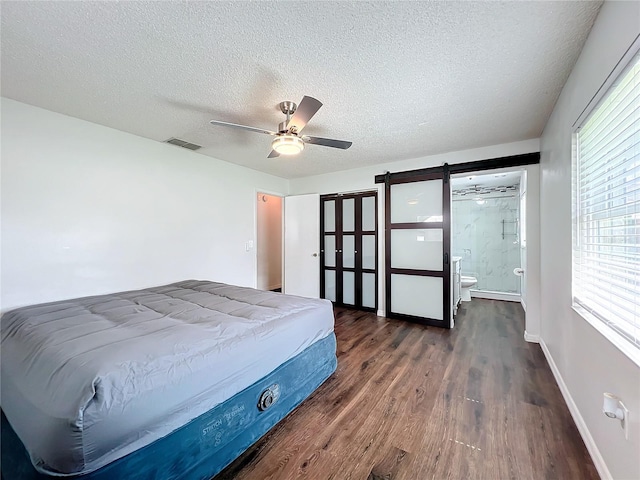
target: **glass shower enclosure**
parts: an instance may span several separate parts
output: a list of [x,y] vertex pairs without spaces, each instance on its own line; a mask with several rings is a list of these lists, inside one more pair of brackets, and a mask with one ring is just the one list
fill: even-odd
[[461,267],[462,275],[473,276],[479,281],[472,290],[520,295],[520,278],[513,273],[514,269],[520,267],[520,201],[518,195],[508,196],[484,196],[480,199],[465,197],[452,199],[452,255],[461,257]]

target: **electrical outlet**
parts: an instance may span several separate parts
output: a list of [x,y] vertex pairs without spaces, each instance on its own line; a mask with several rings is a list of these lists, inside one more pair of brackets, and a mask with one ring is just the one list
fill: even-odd
[[621,427],[622,427],[624,431],[625,439],[628,440],[629,438],[629,411],[625,405],[620,401],[619,406],[622,410],[624,412],[624,416],[622,420],[621,421]]

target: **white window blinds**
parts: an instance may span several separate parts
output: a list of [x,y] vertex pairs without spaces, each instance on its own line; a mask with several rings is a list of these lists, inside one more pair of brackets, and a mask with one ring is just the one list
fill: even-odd
[[638,53],[614,83],[577,133],[574,174],[573,303],[585,309],[640,349],[640,79],[640,55]]

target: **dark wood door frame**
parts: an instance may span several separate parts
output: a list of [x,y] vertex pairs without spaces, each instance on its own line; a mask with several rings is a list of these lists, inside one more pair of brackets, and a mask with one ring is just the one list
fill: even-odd
[[[390,318],[395,318],[433,326],[451,328],[450,317],[451,313],[450,270],[451,223],[450,208],[451,197],[450,190],[450,175],[447,164],[442,166],[420,171],[409,176],[401,176],[392,178],[392,174],[388,173],[384,176],[385,180],[385,284],[386,316]],[[443,271],[392,268],[391,263],[391,232],[395,229],[442,229],[443,235]],[[442,278],[443,285],[443,320],[422,317],[394,312],[391,297],[391,274],[436,277]],[[442,221],[425,223],[421,222],[397,223],[391,223],[391,185],[426,181],[430,180],[442,180]]]

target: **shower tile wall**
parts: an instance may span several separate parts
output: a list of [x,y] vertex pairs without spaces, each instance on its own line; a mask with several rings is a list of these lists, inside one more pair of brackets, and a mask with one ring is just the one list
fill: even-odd
[[[520,266],[520,252],[519,237],[516,233],[518,226],[516,222],[519,217],[519,201],[518,197],[496,198],[485,198],[485,203],[480,205],[472,199],[456,199],[454,196],[452,204],[452,245],[453,255],[462,257],[461,269],[463,275],[470,275],[478,278],[478,283],[473,289],[488,291],[515,293],[520,293],[520,278],[513,274],[513,269]],[[504,220],[505,235],[503,240],[503,220]]]

